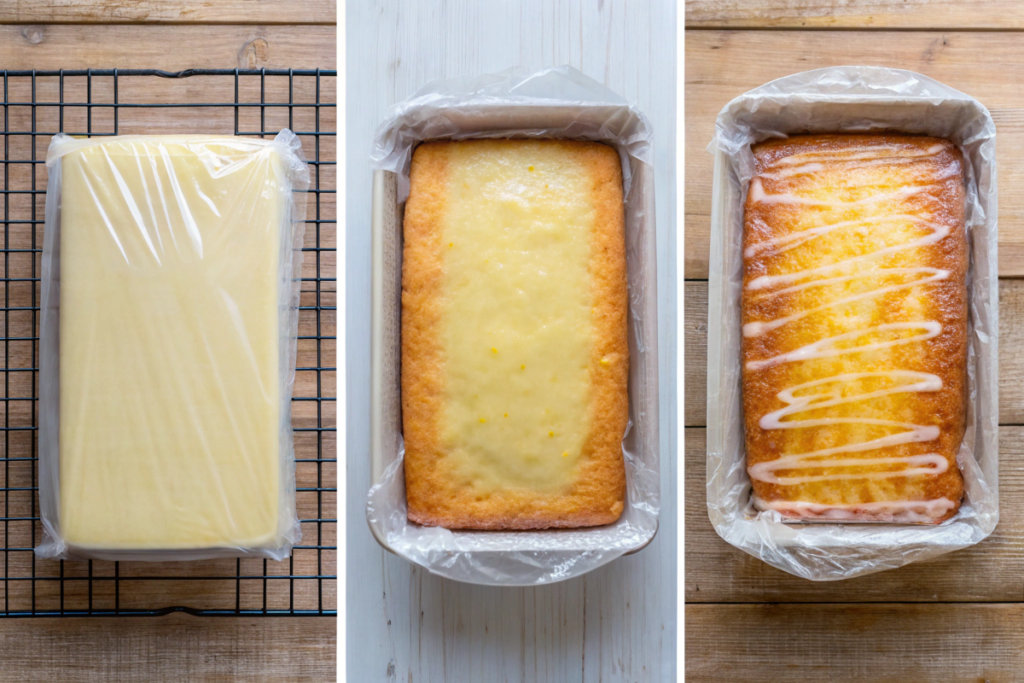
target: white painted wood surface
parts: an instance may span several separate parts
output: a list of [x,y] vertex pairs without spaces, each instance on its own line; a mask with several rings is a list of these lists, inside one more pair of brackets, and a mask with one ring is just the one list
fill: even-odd
[[[347,302],[348,508],[347,656],[349,680],[417,682],[578,681],[675,681],[676,525],[676,313],[674,160],[675,154],[675,2],[671,0],[405,0],[360,0],[347,3],[347,253],[346,274]],[[380,549],[365,524],[364,501],[369,485],[370,172],[368,154],[374,131],[390,105],[411,95],[429,80],[497,71],[515,65],[538,66],[568,64],[597,79],[639,106],[650,117],[656,138],[656,180],[661,398],[662,514],[659,534],[647,549],[575,580],[539,588],[488,588],[441,580]]]

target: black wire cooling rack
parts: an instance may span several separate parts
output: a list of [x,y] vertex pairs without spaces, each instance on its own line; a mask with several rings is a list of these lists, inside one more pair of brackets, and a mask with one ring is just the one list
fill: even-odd
[[[336,71],[318,70],[195,70],[181,71],[93,69],[49,71],[3,71],[2,189],[3,217],[2,328],[3,361],[3,447],[0,485],[3,557],[0,578],[0,617],[150,615],[181,611],[199,615],[336,615],[336,368],[332,366],[336,353]],[[195,133],[271,137],[286,126],[299,136],[311,168],[300,312],[299,353],[293,408],[296,450],[297,504],[304,536],[289,560],[234,559],[171,563],[36,560],[32,549],[40,540],[37,475],[39,301],[46,184],[45,155],[51,137],[58,132],[89,136],[140,133]]]

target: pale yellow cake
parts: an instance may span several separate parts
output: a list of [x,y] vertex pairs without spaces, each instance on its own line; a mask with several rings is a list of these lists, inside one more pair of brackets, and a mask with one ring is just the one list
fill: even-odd
[[281,497],[278,268],[282,218],[290,192],[280,157],[271,147],[238,138],[120,137],[72,151],[62,158],[62,205],[60,247],[60,531],[70,547],[115,550],[280,546],[283,521],[279,518]]
[[625,481],[621,442],[627,423],[626,269],[621,169],[615,149],[598,143],[543,140],[480,140],[423,144],[414,153],[404,227],[402,338],[402,386],[408,516],[415,522],[452,528],[515,529],[601,525],[617,520],[625,504]]

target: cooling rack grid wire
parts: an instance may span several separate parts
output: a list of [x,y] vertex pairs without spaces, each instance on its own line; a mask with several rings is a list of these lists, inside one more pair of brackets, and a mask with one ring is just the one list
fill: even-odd
[[[336,71],[323,70],[195,70],[181,71],[92,69],[49,71],[1,71],[3,116],[0,200],[3,206],[2,287],[2,445],[0,456],[0,553],[0,617],[150,615],[179,611],[200,615],[336,615],[336,367]],[[123,134],[193,133],[272,137],[285,126],[298,134],[311,170],[302,271],[297,372],[292,408],[296,455],[297,505],[304,536],[288,560],[277,562],[251,558],[168,563],[36,560],[32,549],[41,539],[38,500],[38,361],[40,282],[47,176],[45,156],[51,137],[59,132],[93,137]]]

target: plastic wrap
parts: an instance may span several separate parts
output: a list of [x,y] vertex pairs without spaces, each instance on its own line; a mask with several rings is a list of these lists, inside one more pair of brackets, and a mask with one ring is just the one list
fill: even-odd
[[[568,66],[532,72],[516,69],[476,78],[434,82],[394,108],[378,130],[372,153],[372,167],[390,173],[378,183],[375,214],[372,446],[382,474],[368,493],[367,516],[372,533],[386,548],[436,574],[460,581],[496,585],[533,585],[563,580],[582,574],[646,545],[656,533],[659,505],[656,273],[651,130],[644,116],[615,94]],[[600,141],[615,147],[621,157],[624,183],[629,301],[629,423],[623,442],[627,479],[627,505],[620,519],[612,525],[588,529],[502,532],[457,531],[411,524],[406,517],[401,430],[399,370],[401,239],[400,205],[408,194],[411,154],[416,145],[423,140],[482,138],[568,138]]]
[[[734,99],[718,115],[715,137],[708,150],[716,154],[709,275],[707,446],[707,494],[709,515],[717,533],[729,543],[782,570],[811,580],[837,580],[894,568],[976,544],[993,532],[998,520],[998,420],[997,344],[998,334],[997,209],[994,123],[986,108],[975,99],[919,74],[886,68],[846,66],[805,72],[774,81]],[[940,525],[785,523],[777,512],[757,512],[750,502],[751,487],[745,464],[741,392],[740,325],[743,213],[746,191],[755,166],[750,144],[795,133],[865,132],[896,131],[943,137],[957,144],[965,155],[968,189],[966,222],[971,255],[968,277],[969,309],[969,397],[966,434],[957,457],[965,482],[965,500],[957,515]]]
[[291,420],[291,398],[296,361],[301,252],[309,174],[297,136],[284,129],[274,140],[205,136],[130,136],[77,139],[61,134],[54,137],[47,153],[48,180],[42,272],[39,429],[39,490],[43,540],[35,552],[46,559],[177,560],[232,556],[288,557],[301,535],[295,504],[295,464]]

